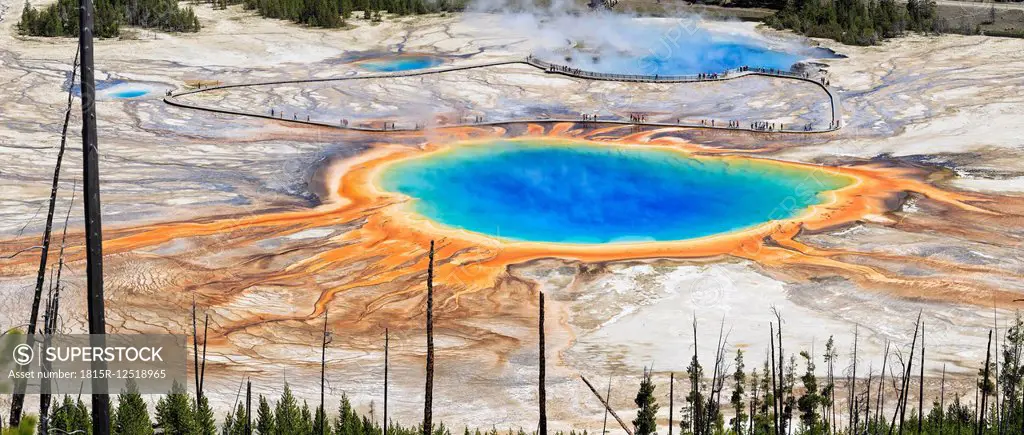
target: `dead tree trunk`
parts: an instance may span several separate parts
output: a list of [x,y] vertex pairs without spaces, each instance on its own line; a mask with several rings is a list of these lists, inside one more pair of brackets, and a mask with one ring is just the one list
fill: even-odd
[[854,416],[855,413],[856,387],[857,351],[859,335],[859,325],[855,325],[855,337],[852,362],[852,372],[849,397],[848,410],[849,414],[848,419],[848,429],[855,434],[857,422]]
[[[71,78],[69,83],[68,96],[63,125],[60,145],[53,173],[47,219],[44,228],[39,267],[27,331],[27,344],[33,347],[33,334],[35,334],[39,308],[42,296],[42,288],[44,283],[51,237],[51,233],[62,161],[66,148],[66,141],[73,100],[72,90],[77,71],[79,53],[77,51],[73,62]],[[15,393],[12,398],[10,414],[10,427],[17,427],[20,423],[24,402],[24,392],[28,381],[20,380],[16,382]],[[41,425],[45,428],[48,417],[45,413],[41,417]],[[48,405],[49,396],[47,393],[46,400]]]
[[328,311],[325,307],[324,316],[324,321],[322,335],[322,347],[321,368],[320,391],[320,416],[321,420],[320,424],[321,428],[321,435],[325,435],[327,432],[328,420],[326,415],[325,400],[325,388],[326,366],[326,347],[329,341],[328,322]]
[[880,429],[877,423],[880,420],[884,422],[884,399],[885,379],[887,367],[887,359],[888,357],[890,344],[887,340],[883,358],[882,370],[880,376],[880,382],[877,400],[876,403],[876,429],[875,433],[877,434]]
[[919,398],[918,402],[919,414],[917,432],[918,434],[922,434],[923,422],[926,415],[923,408],[924,384],[925,347],[925,332],[924,323],[922,320],[921,327],[921,338],[920,365],[919,372],[920,370],[919,383]]
[[989,379],[991,359],[991,349],[993,332],[990,329],[988,340],[985,365],[983,372],[983,379],[981,389],[981,402],[979,408],[979,416],[976,431],[977,435],[981,435],[984,431],[985,421],[985,416],[987,405],[987,398],[989,394]]
[[[994,362],[993,367],[994,371],[993,376],[998,385],[999,373],[999,335],[997,311],[996,306],[993,306],[993,319],[995,347]],[[995,417],[996,433],[1000,435],[1003,433],[1002,426],[1002,410],[1000,397],[1000,389],[998,388],[994,388],[995,410]]]
[[388,421],[388,381],[389,359],[389,331],[386,327],[385,332],[384,366],[384,385],[383,392],[384,396],[383,401],[383,435],[387,435],[389,422]]
[[201,395],[204,387],[205,376],[205,372],[206,352],[207,348],[208,326],[208,320],[209,316],[208,312],[204,314],[204,333],[203,337],[202,358],[199,376],[199,391]]
[[674,372],[670,372],[670,386],[669,409],[669,422],[668,435],[673,435],[674,399]]
[[[610,408],[605,407],[604,419],[603,424],[602,435],[607,435],[607,422],[608,412]],[[611,382],[611,378],[609,378],[608,383],[606,395],[607,400],[610,401]]]
[[[776,333],[778,340],[778,373],[779,387],[777,395],[777,401],[779,404],[779,411],[783,411],[785,398],[784,397],[784,359],[785,361],[782,339],[782,329],[781,314],[773,305],[772,310],[777,320],[778,326]],[[778,424],[777,435],[781,435],[783,431],[782,425],[783,423],[783,417],[780,413],[778,420]]]
[[775,339],[774,324],[770,324],[770,350],[772,386],[773,406],[773,426],[774,435],[780,435],[779,421],[780,417],[779,412],[779,401],[778,386],[776,382],[775,348]]
[[[85,224],[87,311],[91,347],[104,347],[106,330],[103,279],[102,224],[95,92],[93,31],[94,31],[93,0],[81,0],[79,11],[79,46],[81,58],[81,88],[84,204]],[[105,377],[92,377],[92,417],[93,435],[106,435],[110,433],[109,397],[107,393],[108,381]],[[90,365],[93,371],[105,371],[108,365],[103,361],[93,360]]]
[[908,398],[909,400],[909,389],[914,357],[914,353],[916,346],[919,328],[922,326],[921,319],[921,314],[920,311],[915,327],[915,332],[911,347],[909,360],[907,365],[903,389],[904,391],[901,405],[900,406],[900,424],[899,435],[903,435],[903,431],[905,424],[905,417]]
[[547,435],[546,397],[546,392],[545,369],[546,364],[545,359],[545,337],[544,332],[545,322],[544,318],[545,312],[544,294],[540,291],[539,298],[539,323],[538,327],[539,339],[539,415],[538,435]]
[[864,420],[865,428],[865,432],[870,431],[871,417],[871,387],[873,379],[873,365],[869,363],[869,375],[867,381],[867,388],[864,401],[865,416]]
[[251,422],[252,418],[251,405],[251,380],[247,380],[246,399],[246,416],[245,431],[245,435],[252,435],[252,426]]
[[[634,435],[633,432],[619,416],[615,412],[604,398],[602,398],[596,390],[586,378],[581,374],[581,379],[598,399],[602,404],[607,412],[611,414],[620,425],[625,432],[629,435]],[[610,386],[609,389],[610,392]]]
[[425,400],[424,406],[423,435],[431,435],[432,431],[432,403],[434,363],[433,322],[433,284],[434,262],[434,241],[431,240],[428,260],[427,293],[426,322],[427,348],[426,365]]
[[[74,184],[70,201],[65,218],[57,264],[56,278],[51,278],[52,295],[49,299],[47,313],[48,317],[44,324],[44,331],[45,339],[44,348],[49,348],[50,339],[57,331],[57,323],[59,312],[62,270],[64,265],[64,252],[66,245],[66,237],[69,220],[77,191],[77,184]],[[45,434],[49,432],[49,409],[51,400],[49,379],[44,379],[41,386],[40,407],[40,433]],[[49,371],[48,367],[43,371]]]
[[904,365],[901,381],[901,388],[899,393],[897,406],[893,417],[893,421],[890,425],[888,434],[891,435],[895,428],[896,417],[899,416],[899,434],[902,435],[905,418],[906,404],[908,397],[909,382],[912,371],[912,364],[919,330],[921,321],[921,312],[919,311],[918,317],[915,323],[915,330],[907,364]]
[[191,314],[193,330],[192,332],[194,364],[194,378],[196,394],[196,401],[195,405],[197,410],[202,396],[200,384],[200,373],[199,362],[200,358],[198,348],[197,316],[196,300],[194,292],[191,310]]
[[[944,433],[944,423],[946,410],[944,402],[945,386],[945,376],[946,366],[947,365],[943,364],[942,375],[940,385],[940,408],[942,411],[940,414],[940,425],[939,432],[940,434]],[[1024,431],[1020,432],[1024,434]]]

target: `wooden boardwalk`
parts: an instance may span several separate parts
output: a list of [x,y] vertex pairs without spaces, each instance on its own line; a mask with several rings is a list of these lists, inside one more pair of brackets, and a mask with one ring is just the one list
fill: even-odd
[[253,117],[323,127],[368,132],[403,132],[423,130],[423,127],[396,127],[388,128],[364,126],[352,126],[313,120],[291,119],[272,116],[263,112],[251,112],[207,106],[183,101],[180,97],[202,93],[236,88],[287,84],[324,83],[398,77],[410,77],[439,74],[455,71],[518,64],[531,66],[549,74],[556,74],[588,80],[645,83],[692,83],[711,82],[759,77],[768,77],[795,80],[814,84],[822,89],[829,98],[831,110],[830,128],[768,130],[741,126],[733,127],[687,122],[674,123],[656,122],[639,122],[617,119],[588,120],[559,118],[530,118],[435,125],[430,128],[447,128],[473,126],[490,126],[529,123],[558,123],[563,122],[630,125],[661,127],[679,127],[760,133],[811,134],[833,132],[841,127],[841,118],[839,97],[832,89],[819,80],[788,72],[757,69],[741,71],[737,70],[722,72],[711,78],[694,75],[678,76],[609,74],[573,69],[548,63],[528,56],[525,60],[508,60],[419,70],[369,74],[317,79],[300,79],[239,83],[214,86],[169,94],[162,101],[172,106],[217,113]]

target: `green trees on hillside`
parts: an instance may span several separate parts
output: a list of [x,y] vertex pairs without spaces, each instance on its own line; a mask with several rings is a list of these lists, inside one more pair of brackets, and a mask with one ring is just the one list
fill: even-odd
[[766,20],[766,24],[778,29],[789,29],[808,36],[828,38],[852,45],[872,45],[884,39],[897,36],[907,31],[915,31],[928,32],[938,30],[935,18],[935,0],[909,0],[905,7],[893,0],[788,0],[782,9]]
[[[118,37],[121,25],[128,25],[174,32],[197,32],[201,27],[192,7],[180,8],[176,0],[95,0],[95,36],[103,38]],[[17,25],[19,33],[32,36],[79,36],[78,0],[59,0],[42,9],[36,9],[26,1],[21,18]]]
[[254,10],[264,17],[290,20],[295,22],[312,26],[329,28],[343,26],[354,11],[362,11],[362,19],[380,21],[383,13],[399,15],[423,14],[462,10],[465,5],[465,0],[452,1],[406,0],[242,0],[246,9]]

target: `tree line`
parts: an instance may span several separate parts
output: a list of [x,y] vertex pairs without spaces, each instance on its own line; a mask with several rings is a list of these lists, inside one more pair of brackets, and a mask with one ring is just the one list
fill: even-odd
[[[919,317],[910,349],[887,345],[880,370],[870,369],[858,377],[857,339],[855,334],[851,364],[844,369],[837,367],[838,355],[835,340],[830,336],[821,358],[826,374],[823,378],[816,375],[816,356],[804,351],[783,358],[781,320],[772,330],[771,346],[761,367],[745,372],[744,351],[736,350],[731,369],[727,369],[721,344],[717,352],[712,376],[707,378],[695,352],[686,371],[690,388],[678,417],[678,434],[683,435],[819,435],[846,434],[875,435],[911,434],[916,435],[1000,435],[1024,432],[1024,322],[1019,313],[1003,335],[1001,345],[993,346],[991,330],[985,359],[977,373],[973,400],[956,392],[947,398],[944,366],[938,395],[925,407],[924,374],[924,326]],[[657,433],[656,413],[659,408],[650,372],[645,370],[635,402],[639,409],[633,424],[633,435],[653,435]],[[732,391],[726,404],[721,398],[727,379],[731,379]],[[846,396],[846,405],[838,408],[835,402],[840,395]],[[895,409],[884,401],[896,396]],[[836,377],[840,372],[846,381],[840,386]],[[722,410],[723,405],[731,408],[730,419]],[[908,398],[917,393],[917,406]]]
[[464,9],[468,0],[441,0],[437,1],[415,0],[213,0],[216,4],[223,8],[232,3],[242,3],[246,9],[257,11],[262,17],[284,19],[310,26],[332,28],[343,27],[356,11],[361,12],[363,19],[378,22],[387,14],[400,16],[458,11]]
[[[156,29],[172,32],[197,32],[200,28],[199,21],[191,7],[180,8],[176,0],[96,0],[94,4],[95,36],[103,38],[119,37],[122,25]],[[79,5],[77,0],[60,0],[41,9],[37,9],[26,1],[17,29],[22,35],[55,37],[59,36],[77,37],[79,32]]]
[[[240,4],[266,18],[283,19],[310,26],[330,28],[344,27],[355,12],[360,12],[364,20],[381,21],[388,14],[400,16],[458,11],[465,9],[467,0],[441,0],[437,1],[421,0],[209,0],[212,7],[224,9],[233,4]],[[118,37],[122,25],[155,29],[171,32],[198,32],[201,26],[192,6],[180,7],[176,0],[96,0],[94,17],[96,25],[95,35],[102,38]],[[26,2],[20,20],[17,25],[19,33],[27,36],[66,37],[78,36],[78,0],[59,0],[39,10]]]
[[[922,379],[924,352],[924,325],[919,320],[910,349],[887,344],[880,371],[862,369],[858,378],[857,333],[848,367],[839,367],[838,345],[830,336],[821,355],[803,351],[782,358],[781,324],[772,326],[771,346],[764,361],[748,372],[745,352],[737,348],[730,364],[725,358],[726,337],[719,336],[711,376],[707,375],[695,352],[691,355],[684,382],[689,387],[677,416],[678,425],[668,422],[681,435],[821,435],[844,434],[881,435],[903,434],[922,435],[1000,435],[1024,432],[1024,319],[1018,314],[1001,339],[1001,345],[994,347],[990,336],[986,359],[977,372],[974,399],[957,393],[946,395],[944,374],[939,392],[925,412]],[[358,413],[344,393],[331,417],[320,404],[314,408],[294,396],[287,382],[277,400],[261,395],[252,399],[251,410],[242,400],[218,423],[204,395],[192,396],[183,385],[175,383],[172,390],[158,400],[153,416],[134,383],[128,382],[111,411],[112,435],[151,435],[155,433],[189,435],[424,435],[423,425],[405,426],[388,420],[386,430],[378,423],[372,403],[368,415]],[[632,435],[655,435],[659,429],[655,374],[645,368],[634,402],[638,409],[632,427]],[[81,398],[64,397],[49,413],[50,430],[60,433],[91,433],[90,414]],[[6,428],[2,434],[33,434],[38,418],[26,415],[20,428]],[[472,429],[466,426],[463,435],[506,435],[496,429]],[[432,425],[431,435],[452,435],[452,429],[443,423]],[[537,431],[531,432],[507,430],[507,435],[545,435]],[[555,435],[587,435],[586,431],[559,432]],[[823,363],[825,376],[816,375],[817,362]],[[837,407],[836,400],[845,395],[847,405]],[[917,390],[918,406],[908,399]],[[723,399],[726,384],[731,384],[731,393]],[[885,404],[895,395],[895,406]]]
[[850,45],[873,45],[885,39],[902,35],[908,31],[927,32],[936,32],[942,30],[941,21],[936,19],[936,5],[934,0],[909,0],[904,7],[895,0],[788,0],[778,12],[765,20],[766,24],[777,29],[789,29],[806,36],[828,38]]
[[[384,430],[375,418],[372,403],[369,415],[356,412],[346,394],[341,396],[336,413],[330,418],[319,405],[312,411],[306,401],[301,402],[295,397],[286,382],[281,394],[275,401],[260,394],[250,417],[244,402],[239,404],[218,423],[203,395],[198,401],[181,384],[175,383],[170,392],[159,399],[155,407],[155,415],[151,415],[144,399],[135,384],[130,381],[118,396],[117,405],[111,408],[111,435],[152,435],[156,433],[182,435],[383,435]],[[53,433],[69,433],[92,434],[92,425],[90,413],[81,397],[64,396],[49,415],[49,430]],[[35,434],[38,419],[33,415],[26,415],[19,428],[4,428],[3,435]],[[389,421],[386,435],[423,435],[422,425],[405,426]],[[481,430],[465,427],[462,435],[528,435],[523,429],[500,432],[495,428]],[[433,426],[432,435],[452,435],[452,429],[442,422]],[[586,431],[557,431],[554,435],[587,435]]]

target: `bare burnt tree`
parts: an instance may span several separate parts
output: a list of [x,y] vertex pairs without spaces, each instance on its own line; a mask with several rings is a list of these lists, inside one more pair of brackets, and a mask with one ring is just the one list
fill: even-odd
[[672,435],[673,434],[674,398],[674,372],[670,372],[670,384],[669,407],[669,420],[668,435]]
[[[940,413],[940,422],[939,434],[943,433],[946,410],[945,405],[944,399],[945,395],[945,382],[946,366],[947,365],[943,364],[942,374],[941,378],[940,387],[940,408],[943,412]],[[1021,432],[1024,433],[1024,431]]]
[[[49,347],[51,337],[58,332],[57,327],[59,313],[62,271],[64,266],[64,253],[66,246],[67,229],[77,190],[77,183],[74,183],[72,192],[65,218],[56,270],[56,278],[51,277],[51,294],[47,301],[46,319],[44,323],[44,349]],[[49,408],[51,400],[49,379],[42,379],[41,384],[40,409],[40,433],[46,434],[49,430]],[[49,363],[44,361],[44,371],[49,372]]]
[[[103,281],[102,228],[95,90],[93,43],[94,22],[93,17],[93,0],[80,0],[79,23],[79,45],[81,60],[81,86],[83,165],[83,180],[85,227],[87,310],[91,347],[104,347],[106,330]],[[93,435],[108,435],[110,430],[109,397],[106,392],[109,381],[104,377],[93,377],[91,381],[92,389],[92,415]],[[105,371],[107,366],[104,361],[93,360],[90,368],[95,371]]]
[[[604,419],[603,424],[602,435],[607,435],[607,422],[609,407],[605,407]],[[611,383],[611,378],[609,378],[607,388],[606,397],[608,401],[610,401]]]
[[538,435],[547,435],[546,395],[545,374],[545,342],[544,327],[545,323],[544,316],[545,312],[544,293],[540,291],[539,296],[539,322],[538,326],[539,344],[539,376],[538,383],[539,405],[539,414]]
[[198,410],[199,402],[202,396],[201,390],[200,371],[200,356],[198,348],[197,313],[197,307],[195,294],[193,293],[191,309],[192,331],[192,338],[194,362],[194,376],[195,388],[197,396],[195,405]]
[[385,327],[384,367],[383,406],[383,435],[387,435],[389,422],[388,421],[388,382],[389,360],[389,329]]
[[849,393],[848,414],[848,428],[856,433],[857,422],[855,418],[855,409],[856,383],[857,361],[859,334],[859,325],[855,325],[855,329],[853,349],[852,366],[852,373]]
[[977,435],[982,435],[986,424],[985,419],[986,410],[988,403],[988,397],[990,393],[990,379],[991,349],[992,343],[993,331],[990,329],[988,337],[988,342],[986,350],[986,358],[983,370],[983,380],[980,388],[981,390],[981,394],[979,410],[979,416],[977,421],[976,432]]
[[[902,435],[905,418],[906,404],[908,397],[909,384],[912,368],[914,353],[921,321],[921,312],[919,311],[918,317],[915,323],[915,329],[908,360],[903,367],[897,405],[893,418],[893,422],[890,424],[888,433],[891,435],[895,428],[896,418],[899,417],[899,434]],[[897,356],[902,359],[901,355],[897,352]]]
[[925,418],[924,401],[924,377],[925,355],[925,326],[923,320],[921,323],[921,345],[919,371],[920,371],[919,378],[919,386],[918,409],[919,416],[918,421],[917,433],[922,435],[923,422]]
[[251,400],[251,379],[247,380],[246,395],[246,414],[245,431],[245,435],[252,435],[252,426],[251,419],[252,421]]
[[[778,373],[779,387],[776,401],[779,403],[779,410],[782,411],[785,401],[785,397],[783,382],[783,377],[785,372],[784,367],[785,354],[783,349],[781,313],[773,305],[772,311],[776,318],[777,322],[777,328],[776,332],[778,349]],[[778,421],[779,431],[779,435],[785,430],[782,426],[783,424],[783,416],[780,414]]]
[[[43,232],[40,260],[27,329],[27,345],[33,346],[39,309],[41,302],[43,285],[45,279],[51,238],[51,234],[62,162],[66,147],[67,132],[69,124],[73,100],[73,88],[79,62],[79,51],[76,51],[69,82],[68,97],[65,111],[60,144],[53,173],[48,209],[48,213]],[[18,380],[12,400],[9,421],[11,427],[16,427],[20,424],[24,403],[24,393],[28,380]],[[47,418],[41,409],[41,427],[45,429]],[[45,401],[47,408],[49,404],[49,394],[45,394]],[[44,403],[41,399],[41,408]]]
[[[999,332],[998,323],[997,308],[994,304],[993,309],[993,321],[995,348],[993,369],[994,371],[993,376],[997,384],[999,379],[999,348]],[[1002,409],[1000,397],[1000,388],[994,388],[995,410],[995,422],[998,434],[1003,434],[1002,421]]]
[[878,422],[880,421],[884,422],[883,409],[884,411],[884,398],[885,382],[890,346],[889,340],[887,340],[883,356],[883,360],[879,382],[879,389],[877,395],[875,415],[876,435],[880,429]]
[[774,435],[781,435],[780,432],[779,422],[781,417],[779,413],[779,398],[777,380],[776,376],[775,339],[774,324],[770,324],[770,350],[772,386],[773,406],[773,425]]
[[200,370],[199,375],[199,395],[197,398],[202,395],[203,387],[204,389],[205,371],[206,356],[207,346],[208,328],[209,320],[209,312],[204,313],[204,332],[203,337],[202,358]]
[[321,364],[320,387],[320,416],[321,420],[320,424],[321,428],[321,435],[326,435],[328,428],[328,422],[325,405],[325,389],[326,367],[326,349],[327,345],[330,341],[330,334],[328,331],[328,309],[325,307],[324,314],[324,319],[322,335],[322,349]]
[[432,409],[433,387],[434,363],[433,322],[433,285],[434,263],[434,241],[431,240],[428,261],[426,323],[427,347],[426,364],[425,399],[424,406],[423,435],[431,435],[432,431]]
[[[611,407],[606,399],[601,397],[600,395],[590,382],[580,373],[580,378],[605,408],[606,412],[611,414],[613,418],[617,421],[623,430],[629,435],[634,435],[634,433],[627,425],[617,414]],[[609,382],[609,395],[610,393],[610,380]]]

